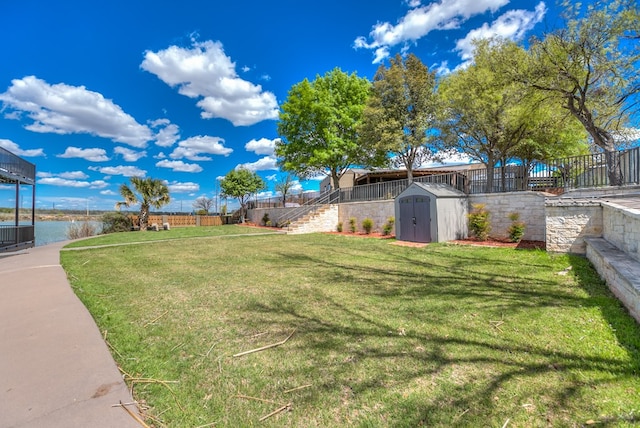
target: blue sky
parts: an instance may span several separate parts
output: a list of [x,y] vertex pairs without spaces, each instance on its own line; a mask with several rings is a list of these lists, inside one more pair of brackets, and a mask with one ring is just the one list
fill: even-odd
[[[283,176],[273,155],[279,104],[284,102],[292,85],[337,67],[371,79],[379,65],[397,53],[413,53],[441,75],[472,60],[471,39],[498,35],[519,41],[559,26],[556,0],[539,1],[503,0],[366,0],[308,2],[294,1],[225,1],[111,0],[102,3],[83,0],[11,0],[0,3],[4,36],[0,41],[3,65],[0,69],[0,145],[37,165],[36,208],[111,210],[120,199],[118,188],[132,176],[149,176],[167,181],[173,201],[167,210],[189,212],[196,197],[215,197],[217,180],[241,164],[257,172],[269,186],[263,196],[274,194],[275,183]],[[14,206],[14,190],[0,187],[0,206]],[[297,190],[318,190],[319,179],[297,183]]]

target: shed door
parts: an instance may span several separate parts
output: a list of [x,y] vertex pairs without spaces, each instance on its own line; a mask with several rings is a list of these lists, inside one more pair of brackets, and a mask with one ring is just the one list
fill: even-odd
[[404,241],[419,242],[431,242],[430,217],[430,198],[426,196],[408,196],[400,199],[400,235],[399,239]]

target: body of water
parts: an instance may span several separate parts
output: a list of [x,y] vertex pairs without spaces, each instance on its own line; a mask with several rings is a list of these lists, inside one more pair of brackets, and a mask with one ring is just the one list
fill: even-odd
[[[69,227],[73,224],[82,224],[82,222],[62,221],[35,221],[35,240],[36,246],[40,246],[69,239],[68,234]],[[102,223],[100,222],[90,221],[89,223],[96,228],[96,233],[99,233],[102,227]],[[12,221],[2,221],[0,224],[14,224]],[[25,223],[21,222],[21,224],[30,224],[30,222]]]

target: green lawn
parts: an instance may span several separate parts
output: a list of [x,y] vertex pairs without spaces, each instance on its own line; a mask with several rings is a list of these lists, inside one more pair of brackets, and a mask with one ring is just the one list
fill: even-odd
[[91,238],[75,241],[66,246],[69,248],[77,248],[90,246],[94,246],[130,244],[135,244],[153,241],[162,241],[191,238],[208,238],[232,235],[249,234],[277,233],[272,229],[249,227],[233,225],[224,225],[226,226],[206,227],[186,227],[174,228],[169,230],[151,231],[123,232],[96,236]]
[[[640,421],[640,328],[610,294],[584,258],[565,255],[553,256],[543,252],[433,244],[421,249],[391,245],[392,241],[319,234],[303,235],[219,236],[214,232],[208,239],[189,239],[61,252],[61,259],[76,293],[88,307],[113,349],[117,361],[149,415],[148,424],[172,427],[224,426],[365,427],[467,426],[478,427],[583,426],[629,426]],[[293,333],[283,345],[238,357],[232,355],[282,341]],[[291,407],[260,422],[260,418],[289,403]]]

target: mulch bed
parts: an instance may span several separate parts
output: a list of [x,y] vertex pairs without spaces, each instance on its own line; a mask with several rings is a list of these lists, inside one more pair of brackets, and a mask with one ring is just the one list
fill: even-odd
[[[489,247],[501,247],[521,249],[539,249],[546,250],[545,242],[541,241],[523,240],[517,243],[514,243],[505,238],[497,238],[491,237],[484,241],[480,241],[475,238],[471,237],[466,239],[449,241],[447,243],[462,245],[469,245]],[[373,232],[369,234],[362,232],[353,233],[344,231],[340,232],[335,231],[333,232],[323,232],[329,234],[364,238],[387,239],[395,239],[395,235],[384,235],[379,232]],[[394,241],[393,244],[396,245],[414,247],[423,247],[427,245],[426,243],[420,243],[404,241]],[[267,227],[246,222],[243,226],[280,230],[277,228]]]

